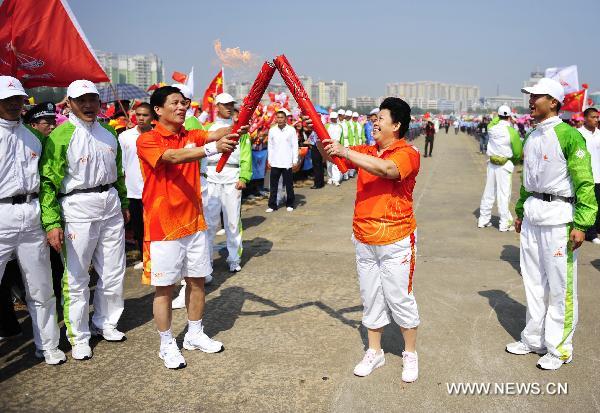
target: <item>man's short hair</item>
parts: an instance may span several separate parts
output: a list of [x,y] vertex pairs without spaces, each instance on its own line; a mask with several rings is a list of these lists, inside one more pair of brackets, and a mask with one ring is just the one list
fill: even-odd
[[403,100],[399,98],[395,97],[388,97],[383,100],[380,106],[380,110],[387,109],[390,111],[391,116],[394,123],[399,123],[401,124],[399,132],[400,133],[400,137],[404,137],[409,128],[411,109],[409,105]]
[[136,111],[139,108],[144,108],[150,111],[152,115],[152,106],[147,102],[143,102],[139,104],[138,104],[136,108]]
[[155,112],[154,107],[158,106],[159,107],[163,107],[166,101],[168,96],[172,94],[181,94],[182,98],[187,99],[183,94],[180,89],[172,86],[164,86],[159,88],[154,91],[150,98],[150,104],[152,112],[154,119],[158,120],[159,118],[158,114]]
[[284,115],[287,119],[288,114],[284,111],[282,110],[278,110],[276,113],[276,115],[280,114],[280,113]]
[[593,107],[589,107],[583,112],[583,116],[586,117],[595,112],[597,113],[598,111],[598,109]]

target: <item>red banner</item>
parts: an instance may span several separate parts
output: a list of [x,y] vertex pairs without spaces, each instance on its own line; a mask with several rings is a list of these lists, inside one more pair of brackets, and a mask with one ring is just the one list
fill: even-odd
[[185,83],[187,79],[187,75],[185,73],[177,72],[179,71],[174,71],[172,75],[172,79],[176,82],[178,83],[185,84]]
[[109,82],[109,78],[101,67],[75,17],[65,0],[4,0],[0,6],[0,74],[13,76],[19,79],[25,87],[50,86],[63,87],[78,79],[85,79],[95,82]]
[[582,112],[584,109],[584,105],[586,102],[585,94],[586,96],[586,88],[578,91],[571,93],[566,94],[563,101],[563,105],[561,106],[561,110],[563,111],[578,112]]
[[202,110],[209,114],[209,121],[210,119],[212,122],[214,105],[213,103],[217,95],[224,92],[223,87],[223,74],[221,69],[211,82],[207,88],[204,94],[202,102]]
[[[249,124],[250,120],[256,109],[266,89],[270,82],[275,71],[275,66],[270,62],[264,62],[248,94],[244,99],[241,105],[238,120],[232,127],[231,133],[237,133],[239,127]],[[217,165],[216,170],[217,172],[221,172],[225,165],[231,153],[223,153]]]

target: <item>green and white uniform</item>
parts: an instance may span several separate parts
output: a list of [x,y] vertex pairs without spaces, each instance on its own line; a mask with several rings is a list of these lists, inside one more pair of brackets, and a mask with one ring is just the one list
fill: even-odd
[[[570,359],[573,350],[572,339],[578,319],[577,284],[577,257],[579,250],[574,251],[568,237],[573,228],[585,231],[594,224],[597,210],[590,158],[585,141],[580,132],[565,123],[558,117],[552,117],[540,123],[525,140],[523,178],[519,200],[516,206],[516,214],[523,221],[520,239],[521,269],[527,300],[526,326],[521,335],[521,341],[534,349],[544,349],[563,360]],[[540,193],[563,197],[550,201],[541,199]],[[574,202],[569,202],[568,198],[575,198]]]
[[114,131],[111,127],[96,122],[84,122],[71,113],[68,121],[56,128],[47,139],[40,164],[41,183],[40,194],[42,224],[46,232],[61,226],[64,230],[64,243],[62,252],[65,269],[63,280],[64,317],[68,339],[72,345],[88,343],[90,337],[89,320],[89,266],[91,262],[100,277],[95,289],[93,324],[100,329],[116,327],[123,310],[123,283],[125,268],[124,224],[122,210],[128,207],[128,201],[121,161],[121,150]]
[[479,226],[481,227],[490,222],[492,210],[495,199],[497,200],[498,209],[500,217],[500,231],[507,231],[512,224],[513,219],[509,209],[512,179],[512,173],[514,169],[514,162],[519,161],[522,155],[522,144],[518,133],[510,124],[507,120],[500,120],[497,124],[488,130],[489,138],[487,149],[488,160],[486,186],[481,200],[480,207]]

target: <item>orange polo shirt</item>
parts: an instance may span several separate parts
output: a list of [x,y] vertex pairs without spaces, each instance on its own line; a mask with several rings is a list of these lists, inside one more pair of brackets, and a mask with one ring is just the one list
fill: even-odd
[[201,130],[187,131],[182,127],[179,133],[175,134],[166,129],[161,123],[157,123],[154,129],[141,135],[137,140],[137,150],[144,182],[144,186],[142,195],[144,228],[144,241],[162,241],[179,239],[206,229],[201,197],[199,161],[177,164],[170,164],[159,161],[167,149],[178,149],[204,146],[208,132]]
[[[362,169],[358,170],[357,189],[353,222],[353,230],[355,238],[360,242],[371,245],[384,245],[396,242],[412,234],[416,228],[416,222],[413,211],[413,192],[420,165],[420,154],[415,147],[407,143],[403,138],[394,143],[379,155],[376,146],[361,145],[350,147],[354,151],[394,162],[401,176],[394,180],[375,176]],[[344,160],[348,167],[352,169],[357,169],[351,162]]]

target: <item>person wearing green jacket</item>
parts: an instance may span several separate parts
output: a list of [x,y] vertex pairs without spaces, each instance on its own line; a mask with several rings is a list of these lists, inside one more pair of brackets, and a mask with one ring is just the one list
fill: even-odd
[[511,109],[507,106],[503,105],[498,108],[499,121],[492,127],[488,129],[489,141],[486,149],[488,158],[486,186],[480,204],[480,214],[477,227],[482,228],[491,226],[491,214],[494,203],[496,199],[500,218],[499,230],[503,232],[514,231],[513,218],[509,210],[512,182],[512,173],[514,169],[514,163],[520,161],[522,154],[522,145],[519,134],[510,124]]
[[[91,335],[101,335],[108,341],[124,341],[125,335],[116,328],[124,307],[123,286],[125,271],[125,247],[124,226],[129,220],[128,200],[121,160],[121,150],[115,131],[109,126],[97,122],[97,115],[100,109],[100,99],[95,85],[87,80],[76,80],[67,88],[68,104],[71,110],[68,121],[56,128],[49,136],[45,144],[40,162],[41,183],[40,188],[41,220],[51,246],[62,254],[65,270],[63,276],[63,308],[67,337],[72,347],[72,358],[85,361],[93,356],[89,341]],[[90,327],[89,322],[89,267],[92,262],[99,277],[94,296],[94,313]]]
[[586,143],[580,132],[565,123],[557,116],[564,97],[563,85],[554,80],[542,77],[536,85],[521,90],[530,95],[529,103],[532,117],[537,121],[537,127],[525,138],[523,173],[519,199],[516,205],[515,230],[520,233],[520,261],[527,302],[526,324],[519,341],[507,345],[506,350],[512,354],[547,353],[537,361],[538,367],[548,370],[556,370],[573,359],[573,347],[572,340],[578,318],[577,285],[577,262],[578,250],[585,238],[585,231],[594,224],[598,206],[595,197],[590,155],[586,148]]
[[354,143],[354,145],[361,145],[365,143],[365,138],[363,125],[359,122],[359,115],[357,112],[353,112],[352,117],[353,129],[353,133],[355,138]]

